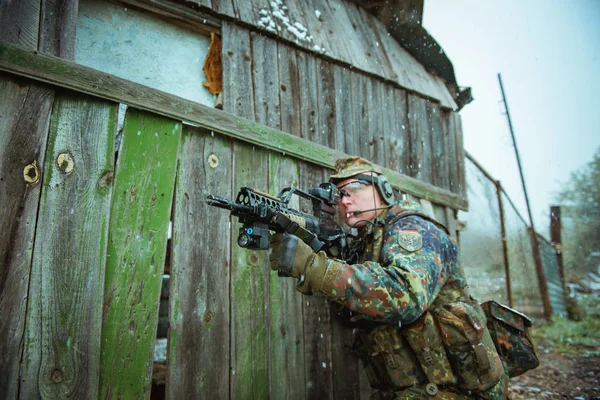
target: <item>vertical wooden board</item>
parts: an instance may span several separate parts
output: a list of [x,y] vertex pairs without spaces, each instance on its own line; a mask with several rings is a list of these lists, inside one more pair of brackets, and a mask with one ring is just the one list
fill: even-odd
[[391,67],[387,58],[383,52],[377,36],[370,25],[369,20],[372,19],[377,23],[381,23],[375,17],[362,7],[356,4],[348,3],[346,9],[353,28],[355,32],[356,37],[360,38],[362,53],[354,54],[354,56],[358,58],[362,56],[367,63],[368,67],[367,71],[379,76],[390,76],[391,71]]
[[332,14],[329,14],[328,6],[321,0],[299,0],[297,3],[300,8],[304,10],[304,19],[308,33],[313,38],[312,43],[306,45],[306,47],[317,51],[321,51],[335,59],[342,60],[346,60],[347,58],[343,41],[331,42],[331,20],[326,18]]
[[289,47],[280,43],[278,47],[279,70],[280,92],[279,90],[281,113],[281,130],[296,136],[301,136],[301,113],[302,107],[300,99],[299,74],[295,51]]
[[[268,351],[269,322],[267,322],[269,298],[268,292],[269,270],[266,251],[247,250],[234,243],[232,247],[231,266],[231,369],[231,398],[267,398],[269,389],[268,378],[268,363],[270,358]],[[245,186],[265,191],[268,181],[268,156],[266,151],[237,141],[233,146],[234,166],[233,188],[236,194],[240,187]],[[240,224],[234,223],[232,227],[232,237],[237,239]]]
[[102,329],[102,347],[100,371],[100,398],[133,398],[146,397],[150,394],[154,344],[166,252],[167,236],[171,213],[179,142],[181,135],[182,123],[128,107],[124,124],[122,141],[115,176],[114,193],[111,211],[104,297],[104,311]]
[[[268,364],[269,356],[267,351],[268,325],[267,319],[268,291],[268,283],[269,279],[266,252],[246,250],[233,243],[231,249],[231,280],[230,285],[231,307],[231,317],[230,357],[231,361],[230,398],[266,398],[268,391]],[[228,23],[223,25],[223,38],[225,59],[223,64],[225,100],[224,111],[252,120],[255,115],[250,58],[250,37],[248,31]],[[233,192],[237,193],[240,187],[246,186],[260,190],[267,190],[268,158],[266,151],[241,142],[233,142]],[[232,225],[232,238],[237,239],[239,227],[237,223]]]
[[[212,0],[212,9],[217,12],[221,14],[223,14],[229,17],[234,18],[236,17],[235,8],[234,10],[233,0]],[[203,1],[205,0],[200,0]]]
[[442,119],[443,117],[441,107],[436,103],[429,101],[427,104],[427,111],[429,122],[429,133],[431,136],[431,145],[432,161],[431,165],[432,171],[432,182],[435,186],[447,189],[449,188],[448,180],[447,161],[445,157],[445,140],[443,132]]
[[350,71],[347,69],[334,64],[333,70],[335,93],[335,113],[336,117],[335,124],[335,149],[344,152],[348,154],[352,154],[351,149],[347,148],[346,143],[346,136],[353,134],[352,123],[352,109],[350,81]]
[[229,336],[230,316],[229,294],[231,233],[228,228],[230,221],[236,224],[227,211],[209,206],[206,202],[207,195],[212,194],[231,198],[231,165],[232,161],[231,140],[225,136],[215,135],[201,129],[185,127],[180,149],[173,218],[173,238],[169,320],[170,318],[167,392],[170,399],[201,398],[229,398],[230,365],[229,360],[230,340]]
[[[282,29],[277,33],[282,37],[302,47],[308,48],[312,48],[312,44],[308,40],[297,33],[298,32],[303,32],[308,29],[305,20],[304,12],[300,4],[296,1],[268,1],[271,5],[272,11],[279,10],[286,19],[284,24],[281,20],[277,21],[279,25]],[[273,4],[280,4],[276,7],[273,7]],[[311,34],[310,32],[306,32],[307,36]]]
[[[354,29],[349,14],[348,8],[355,6],[343,0],[322,0],[323,6],[329,6],[330,13],[326,13],[332,16],[332,21],[328,21],[328,29],[331,39],[331,43],[335,43],[335,46],[344,46],[346,49],[345,56],[342,60],[352,65],[357,68],[367,71],[369,70],[369,63],[365,55],[366,52],[360,37],[354,33]],[[348,33],[350,29],[351,34]]]
[[[302,399],[306,397],[306,390],[304,350],[304,339],[302,311],[303,296],[296,291],[296,279],[280,277],[273,270],[270,274],[270,384],[270,397],[274,399]],[[285,187],[298,186],[298,168],[297,161],[291,158],[271,153],[269,157],[270,171],[270,193],[276,195]],[[289,205],[293,208],[298,209],[299,203],[295,197]]]
[[43,182],[36,233],[27,314],[26,334],[19,394],[21,398],[93,398],[97,397],[101,338],[102,302],[114,159],[113,142],[117,119],[117,105],[87,97],[66,94],[56,95],[43,171]]
[[388,168],[404,174],[408,174],[408,168],[407,151],[409,139],[408,136],[408,128],[406,108],[406,97],[405,92],[390,85],[384,85],[383,104],[382,110],[383,118],[384,146],[383,144],[385,164]]
[[467,194],[467,188],[465,166],[465,153],[463,140],[462,123],[459,113],[451,112],[451,122],[450,126],[455,139],[457,176],[456,181],[455,193],[459,194],[466,198]]
[[301,109],[299,110],[301,121],[301,137],[316,143],[324,144],[324,137],[319,134],[317,124],[319,111],[318,106],[316,71],[316,62],[313,56],[303,51],[297,51],[296,55],[298,68],[299,90]]
[[410,167],[412,176],[424,182],[431,183],[431,156],[430,131],[427,116],[426,100],[415,95],[408,94],[408,114],[410,129],[410,154],[411,158]]
[[320,58],[316,58],[317,87],[317,98],[318,102],[317,109],[317,136],[321,138],[319,142],[328,147],[338,150],[338,143],[336,135],[336,107],[335,100],[336,96],[335,89],[334,67],[331,63]]
[[368,103],[366,115],[367,115],[368,148],[369,154],[368,159],[377,164],[384,165],[385,158],[383,144],[384,139],[383,134],[383,121],[384,117],[382,114],[383,109],[382,105],[383,101],[383,84],[379,81],[373,78],[367,78],[367,97]]
[[252,70],[255,114],[255,120],[260,123],[276,129],[280,128],[281,120],[281,116],[279,101],[279,76],[277,50],[277,41],[252,32],[251,36],[252,48],[252,58],[254,61]]
[[453,112],[442,110],[442,129],[444,140],[444,158],[447,164],[448,188],[452,193],[457,193],[458,165],[457,159],[456,138],[453,118],[452,116]]
[[252,120],[254,119],[253,95],[253,82],[251,70],[252,66],[252,60],[250,38],[248,30],[239,27],[230,23],[224,22],[222,27],[223,97],[223,107],[224,111]]
[[[251,25],[256,25],[257,21],[257,14],[254,13],[254,9],[260,10],[262,7],[255,7],[256,3],[261,3],[261,1],[255,0],[233,0],[233,6],[234,12],[237,18],[242,21]],[[264,4],[267,6],[264,8],[268,9],[268,4]]]
[[3,389],[6,398],[17,398],[19,382],[19,370],[24,332],[35,228],[40,194],[40,183],[43,171],[51,108],[54,96],[50,89],[9,76],[0,74],[0,128],[0,210],[0,231],[2,235],[0,242],[0,320],[0,368],[0,385]]
[[38,43],[41,1],[39,0],[25,0],[21,1],[4,1],[0,2],[0,37],[4,41],[20,45],[27,48],[34,49],[38,49]]
[[[333,339],[329,304],[326,297],[317,294],[303,297],[304,334],[305,344],[305,358],[307,399],[333,399],[333,368],[338,367],[333,365],[332,356],[332,343]],[[318,185],[326,180],[322,168],[314,166],[305,162],[300,162],[300,180],[299,185],[307,190]],[[311,211],[310,205],[305,202],[301,206],[301,210],[307,212]]]
[[78,16],[78,0],[43,0],[40,15],[41,18],[39,32],[39,51],[48,54],[71,60],[74,60],[75,50],[76,29]]
[[367,110],[368,105],[367,94],[367,77],[359,73],[355,72],[351,74],[351,87],[352,93],[351,97],[352,101],[351,111],[352,115],[352,130],[346,134],[346,150],[351,155],[356,155],[367,158],[369,157],[368,150],[368,142],[367,133],[368,129]]

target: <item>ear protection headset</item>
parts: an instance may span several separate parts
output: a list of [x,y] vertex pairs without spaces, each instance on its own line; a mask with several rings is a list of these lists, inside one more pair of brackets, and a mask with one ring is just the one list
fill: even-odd
[[393,204],[395,200],[395,197],[393,189],[387,178],[383,175],[375,175],[375,172],[371,172],[371,175],[361,174],[354,176],[359,179],[363,179],[367,181],[371,181],[378,191],[383,201],[384,201],[389,205]]

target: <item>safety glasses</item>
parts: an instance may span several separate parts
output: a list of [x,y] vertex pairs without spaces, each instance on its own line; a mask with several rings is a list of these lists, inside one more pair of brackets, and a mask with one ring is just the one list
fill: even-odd
[[360,191],[364,186],[371,185],[371,183],[367,181],[363,180],[356,180],[358,181],[353,181],[343,185],[338,188],[339,191],[342,197],[346,196],[351,197]]

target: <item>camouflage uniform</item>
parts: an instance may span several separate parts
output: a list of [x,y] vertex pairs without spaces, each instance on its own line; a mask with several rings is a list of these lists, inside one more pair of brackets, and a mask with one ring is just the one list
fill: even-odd
[[[354,265],[329,258],[321,291],[334,302],[343,306],[347,316],[359,326],[359,346],[372,385],[380,390],[373,398],[417,399],[474,398],[505,398],[507,378],[503,365],[496,362],[497,354],[486,345],[483,358],[489,355],[494,358],[489,366],[492,382],[477,394],[466,394],[464,388],[468,386],[468,379],[452,377],[452,370],[448,364],[435,364],[436,371],[427,371],[421,358],[429,359],[437,357],[435,351],[424,345],[426,352],[401,350],[413,346],[409,327],[418,326],[422,333],[436,324],[427,311],[440,310],[436,318],[449,310],[452,301],[458,301],[459,309],[480,307],[477,303],[468,298],[466,280],[458,261],[458,252],[455,240],[446,233],[444,228],[420,212],[419,204],[414,202],[400,202],[381,214],[374,224],[367,225],[361,233],[359,244],[360,261]],[[381,170],[364,159],[355,157],[338,161],[332,181],[336,182],[372,171],[380,175]],[[479,336],[484,332],[489,338],[484,318],[468,316]],[[473,365],[460,365],[466,376],[475,374]],[[444,358],[447,351],[438,346],[439,357]],[[430,386],[433,379],[439,384]],[[463,384],[459,392],[457,382]],[[415,341],[424,339],[417,335]]]

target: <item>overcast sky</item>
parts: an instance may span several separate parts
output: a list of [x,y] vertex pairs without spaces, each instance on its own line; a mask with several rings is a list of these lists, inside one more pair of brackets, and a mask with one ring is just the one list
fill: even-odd
[[452,62],[459,85],[472,87],[475,100],[461,111],[466,150],[493,176],[499,180],[525,219],[528,219],[516,158],[504,109],[497,74],[501,74],[508,105],[524,172],[536,230],[548,238],[549,227],[549,207],[556,204],[554,195],[568,179],[571,173],[590,162],[600,146],[600,114],[598,100],[600,93],[600,0],[455,0],[425,0],[423,25],[442,47]]

